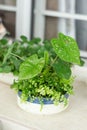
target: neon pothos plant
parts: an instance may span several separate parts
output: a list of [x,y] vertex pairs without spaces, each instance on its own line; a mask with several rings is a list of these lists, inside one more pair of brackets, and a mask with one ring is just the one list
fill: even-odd
[[29,98],[32,102],[37,97],[42,104],[44,98],[53,100],[54,104],[57,104],[62,101],[66,104],[67,103],[67,99],[65,95],[66,94],[71,95],[69,94],[73,94],[73,83],[74,79],[72,75],[71,68],[72,64],[75,64],[80,65],[80,54],[78,46],[75,40],[71,37],[65,35],[61,33],[59,33],[58,36],[58,38],[53,38],[51,41],[52,52],[51,54],[49,50],[44,50],[44,56],[36,54],[34,54],[27,58],[20,66],[19,73],[19,77],[18,81],[15,81],[11,87],[15,89],[17,92],[20,91],[22,92],[21,97],[21,98],[23,101],[27,101]]

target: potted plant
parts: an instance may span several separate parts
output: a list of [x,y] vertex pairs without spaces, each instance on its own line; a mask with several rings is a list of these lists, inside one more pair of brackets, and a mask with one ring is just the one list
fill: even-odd
[[21,35],[20,40],[16,40],[9,42],[9,40],[5,37],[1,39],[0,40],[0,81],[2,81],[9,84],[12,84],[14,79],[17,79],[17,76],[19,72],[19,67],[20,65],[26,58],[27,57],[36,52],[38,51],[36,50],[40,47],[39,42],[40,44],[40,40],[39,38],[35,38],[29,41],[27,38],[28,37],[22,36]]
[[[64,35],[65,34],[59,33],[58,36],[58,38],[55,38],[51,39],[51,42],[48,46],[48,41],[44,43],[38,51],[36,55],[36,53],[25,59],[25,61],[20,65],[19,74],[18,80],[14,82],[11,86],[11,88],[15,89],[17,91],[18,95],[18,105],[23,109],[29,112],[40,114],[50,114],[57,113],[64,110],[68,105],[69,97],[69,95],[73,94],[73,84],[74,78],[72,75],[71,66],[74,64],[80,65],[80,54],[79,49],[76,42],[72,37]],[[44,47],[47,46],[46,48]]]

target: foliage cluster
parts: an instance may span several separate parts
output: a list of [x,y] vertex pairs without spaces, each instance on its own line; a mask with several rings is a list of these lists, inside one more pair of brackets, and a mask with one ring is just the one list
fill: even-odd
[[[34,39],[30,41],[26,38],[28,37],[22,36],[21,35],[20,40],[18,40],[12,41],[12,44],[9,44],[9,40],[8,40],[5,38],[1,39],[0,42],[0,73],[7,73],[11,72],[15,75],[18,75],[19,71],[19,67],[22,62],[29,56],[34,53],[37,52],[37,51],[40,47],[39,42],[40,44],[40,39],[38,38],[34,38]],[[34,47],[35,46],[37,47]],[[36,49],[33,49],[34,48]]]
[[[28,57],[20,64],[19,73],[19,77],[18,81],[15,81],[11,87],[15,89],[17,92],[19,91],[23,92],[22,93],[21,97],[23,101],[28,101],[26,100],[31,99],[32,102],[35,98],[39,98],[40,101],[43,102],[43,98],[49,99],[50,98],[56,104],[57,104],[62,101],[64,101],[65,105],[67,103],[67,99],[65,95],[66,94],[73,94],[73,82],[74,78],[72,77],[71,66],[73,64],[81,65],[80,64],[80,54],[78,46],[76,42],[72,37],[64,35],[65,34],[59,33],[58,36],[58,38],[53,38],[48,42],[49,41],[45,41],[43,45],[39,45],[38,49]],[[34,49],[35,51],[35,46],[34,48],[33,46],[32,53]]]

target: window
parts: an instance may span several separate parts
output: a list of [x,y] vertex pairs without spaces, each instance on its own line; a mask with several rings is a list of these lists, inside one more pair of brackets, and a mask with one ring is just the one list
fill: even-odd
[[31,10],[32,0],[0,0],[0,16],[2,19],[3,23],[5,26],[7,30],[8,31],[10,32],[12,37],[15,38],[13,37],[19,38],[21,34],[22,35],[26,35],[30,40],[31,34],[30,36],[31,32],[30,34],[31,28]]
[[[19,38],[20,35],[26,35],[29,39],[32,37],[39,37],[43,39],[49,39],[57,36],[58,32],[62,32],[67,35],[69,35],[75,38],[76,39],[81,50],[83,50],[87,51],[87,35],[86,37],[87,29],[87,7],[86,9],[87,0],[0,0],[0,18],[1,16],[5,25],[8,30],[12,34],[12,38],[13,37]],[[33,22],[32,20],[33,18]],[[8,21],[9,19],[9,23]]]
[[42,0],[44,1],[39,0],[35,0],[34,17],[35,15],[34,24],[34,37],[41,37],[43,39],[50,39],[50,38],[55,36],[56,37],[58,32],[62,32],[75,38],[77,38],[76,39],[81,50],[87,50],[87,35],[86,37],[87,29],[87,9],[86,5],[87,1],[85,0],[66,0]]

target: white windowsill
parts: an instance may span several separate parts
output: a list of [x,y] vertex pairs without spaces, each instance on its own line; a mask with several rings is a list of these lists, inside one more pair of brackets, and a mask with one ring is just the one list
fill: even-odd
[[87,84],[86,84],[83,82],[75,82],[74,85],[75,94],[74,95],[70,97],[70,102],[68,108],[64,111],[60,113],[48,116],[35,115],[30,113],[25,112],[18,107],[16,97],[16,93],[12,90],[9,88],[11,87],[5,84],[0,83],[0,117],[5,117],[12,120],[20,123],[26,126],[31,127],[37,128],[37,130],[71,130],[86,130],[87,128]]

